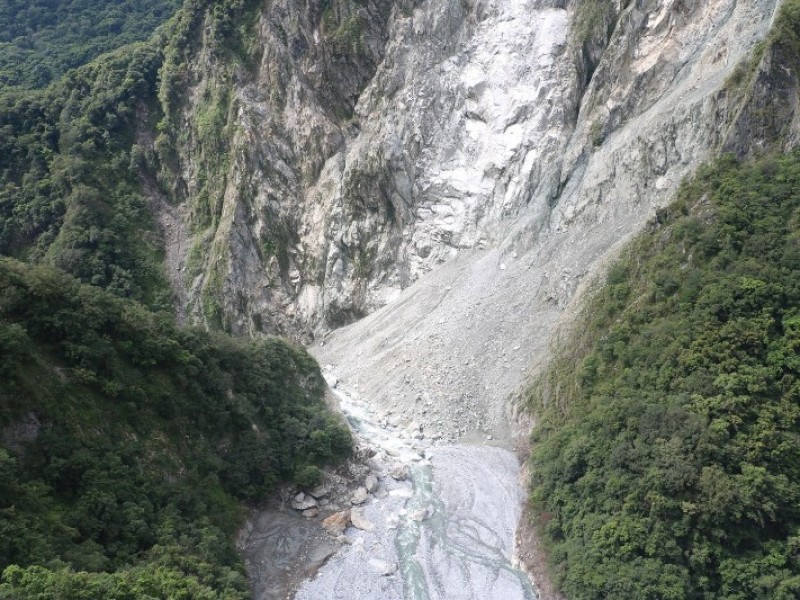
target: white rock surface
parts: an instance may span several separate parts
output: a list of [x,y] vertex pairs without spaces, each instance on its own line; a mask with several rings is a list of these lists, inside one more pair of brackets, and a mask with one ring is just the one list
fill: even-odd
[[[651,0],[628,7],[584,94],[578,92],[573,55],[567,47],[570,12],[541,2],[486,0],[464,10],[448,1],[420,3],[412,18],[395,20],[385,62],[357,105],[362,126],[340,161],[330,160],[319,181],[318,210],[343,211],[350,184],[365,164],[375,164],[390,178],[401,231],[395,234],[377,223],[350,222],[343,245],[368,236],[378,256],[397,256],[365,289],[329,274],[315,310],[357,292],[368,308],[389,303],[353,325],[329,333],[314,355],[380,406],[392,407],[409,421],[436,425],[451,441],[471,432],[504,442],[509,438],[508,398],[528,373],[546,361],[553,335],[581,289],[625,241],[643,226],[655,207],[667,203],[680,181],[716,150],[733,115],[728,114],[723,84],[731,71],[765,33],[777,2],[773,0],[691,2],[680,12],[674,2]],[[604,140],[595,147],[591,129],[599,122]],[[329,262],[342,253],[337,241],[329,249]],[[390,95],[384,91],[389,82],[402,82]],[[335,186],[323,182],[335,177]]]
[[371,531],[374,529],[374,525],[367,519],[362,509],[356,508],[351,510],[350,515],[351,521],[353,526],[363,531]]
[[[467,428],[499,419],[484,406],[512,388],[531,353],[539,360],[560,315],[582,281],[673,192],[681,180],[728,140],[740,108],[723,89],[727,76],[765,34],[779,0],[645,0],[625,5],[610,41],[591,74],[569,31],[579,0],[365,0],[359,9],[364,20],[364,57],[350,56],[331,64],[323,27],[303,3],[281,0],[262,16],[258,31],[262,60],[248,76],[233,78],[231,162],[219,200],[219,219],[211,229],[190,235],[186,222],[192,210],[162,211],[180,240],[166,239],[171,264],[184,265],[192,248],[202,256],[203,267],[193,281],[174,280],[187,315],[203,320],[204,292],[222,276],[221,309],[229,326],[236,332],[280,331],[303,336],[318,334],[387,305],[408,323],[420,312],[407,307],[418,288],[424,296],[436,285],[438,314],[409,340],[378,333],[369,345],[346,346],[337,336],[319,355],[330,358],[348,383],[357,351],[366,361],[361,389],[373,397],[372,364],[388,356],[379,378],[387,382],[386,399],[408,387],[405,403],[424,390],[433,401],[443,386],[432,377],[467,381],[454,392],[466,402],[483,395],[469,375],[499,348],[524,347],[484,383],[492,396],[464,417]],[[190,66],[197,82],[188,92],[186,123],[193,124],[198,101],[222,78],[210,52],[200,52]],[[189,204],[202,197],[196,147],[177,149]],[[479,329],[480,339],[465,344],[455,325]],[[329,103],[356,104],[351,116],[337,118]],[[447,264],[450,275],[423,277]],[[466,285],[479,285],[465,298]],[[370,77],[365,86],[351,78]],[[457,361],[443,351],[458,350]],[[342,1],[335,10],[346,16]]]

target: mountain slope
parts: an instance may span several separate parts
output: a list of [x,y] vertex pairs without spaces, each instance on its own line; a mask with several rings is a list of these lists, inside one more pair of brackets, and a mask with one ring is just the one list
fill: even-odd
[[0,90],[12,88],[39,88],[59,79],[67,70],[83,65],[101,54],[130,43],[147,39],[157,27],[166,22],[179,6],[178,0],[105,0],[101,2],[81,0],[9,0],[0,7]]
[[108,289],[120,296],[133,298],[158,309],[171,306],[170,292],[164,272],[162,244],[142,190],[138,171],[142,153],[133,146],[138,123],[156,124],[147,118],[149,106],[155,106],[155,85],[163,58],[157,41],[126,47],[71,73],[46,91],[8,92],[0,96],[0,149],[0,175],[0,253],[33,262],[49,264],[79,277],[84,282]]
[[795,598],[800,592],[800,567],[795,556],[799,529],[800,474],[797,470],[800,428],[800,320],[800,235],[799,156],[795,153],[744,165],[728,160],[706,169],[681,191],[678,202],[663,210],[609,272],[606,284],[587,304],[572,336],[561,345],[562,355],[530,394],[537,416],[531,461],[533,499],[559,582],[569,598]]
[[[33,267],[6,258],[0,259],[0,457],[0,568],[5,568],[0,598],[35,598],[41,589],[50,597],[138,597],[142,595],[241,598],[249,591],[232,540],[245,512],[243,502],[262,502],[280,481],[294,477],[310,486],[321,473],[313,466],[347,454],[351,435],[326,409],[322,399],[324,384],[317,365],[305,352],[277,339],[247,342],[176,327],[170,319],[46,267]],[[81,596],[84,587],[95,592]]]
[[[419,210],[406,229],[409,240],[424,228],[467,227],[476,222],[486,241],[457,251],[446,242],[437,242],[433,264],[453,251],[457,256],[443,261],[385,306],[353,326],[332,332],[314,352],[322,364],[335,364],[337,372],[385,410],[400,413],[399,423],[433,421],[432,430],[455,439],[466,433],[508,438],[511,428],[507,401],[529,371],[541,368],[548,360],[551,342],[561,320],[568,319],[584,285],[660,205],[668,203],[683,178],[721,150],[745,154],[766,147],[789,147],[796,142],[797,74],[794,55],[774,47],[752,59],[756,46],[767,36],[777,2],[716,2],[699,3],[657,2],[607,5],[607,27],[582,29],[589,3],[553,8],[553,3],[480,4],[473,15],[487,21],[473,47],[497,48],[495,57],[502,57],[504,29],[535,19],[534,39],[548,39],[551,45],[535,54],[518,51],[519,77],[531,77],[542,96],[506,94],[519,130],[525,127],[518,149],[495,170],[485,171],[472,154],[454,154],[440,163],[450,170],[440,185],[454,185],[456,173],[469,174],[469,181],[496,181],[495,173],[510,174],[513,186],[486,189],[470,184],[471,195],[453,191],[439,195],[434,186],[420,188],[418,200],[435,202],[435,211]],[[452,93],[465,102],[452,123],[445,121],[446,107],[435,118],[453,128],[448,134],[432,136],[429,145],[449,143],[467,128],[471,113],[468,90]],[[473,144],[487,143],[489,155],[508,123],[487,113],[497,102],[490,94],[482,111],[487,130],[476,137]],[[478,220],[456,217],[465,197],[479,207],[508,202],[508,213]],[[451,63],[465,73],[474,73],[491,60],[472,61],[472,52],[454,53]],[[552,11],[564,11],[561,36],[546,36]],[[779,112],[784,131],[777,138],[771,125],[773,110]],[[742,62],[751,65],[741,86],[732,84]],[[493,89],[495,75],[481,74],[479,88]],[[411,245],[399,245],[402,260],[415,260]],[[414,181],[425,181],[426,171],[414,170]],[[533,8],[535,15],[521,16],[525,7]],[[762,110],[767,97],[776,108]],[[428,6],[432,16],[445,8]],[[530,67],[531,56],[537,56],[537,68]],[[737,133],[747,127],[748,137]]]
[[[682,187],[676,202],[658,211],[646,229],[610,268],[604,285],[596,287],[554,347],[555,358],[526,394],[536,418],[530,464],[535,527],[546,543],[555,581],[572,598],[674,597],[679,598],[795,598],[800,590],[796,560],[798,476],[792,456],[797,450],[797,385],[798,239],[797,151],[784,156],[771,154],[743,162],[727,156]],[[742,147],[750,156],[783,146],[793,137],[794,125],[782,117],[796,97],[800,33],[800,4],[785,2],[766,41],[728,82],[730,94],[751,94],[743,111],[759,110],[761,121],[741,120],[735,142],[745,144],[742,131],[763,136],[757,144]]]

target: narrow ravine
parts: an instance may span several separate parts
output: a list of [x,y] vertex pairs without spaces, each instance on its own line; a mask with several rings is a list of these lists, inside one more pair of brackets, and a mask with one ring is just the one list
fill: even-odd
[[536,595],[527,576],[513,565],[514,534],[521,513],[523,492],[519,484],[519,465],[513,453],[503,448],[481,445],[434,446],[430,440],[414,439],[403,431],[379,425],[371,416],[368,404],[340,385],[335,392],[362,448],[367,446],[372,470],[378,474],[378,487],[359,511],[366,523],[346,529],[346,543],[312,578],[301,585],[296,595],[297,600],[339,599],[356,600],[376,599],[435,600],[439,599],[490,600],[536,600]]

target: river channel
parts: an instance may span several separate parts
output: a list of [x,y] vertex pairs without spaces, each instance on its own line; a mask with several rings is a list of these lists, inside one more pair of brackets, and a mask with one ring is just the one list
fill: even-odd
[[[523,493],[519,483],[519,465],[514,454],[506,449],[485,445],[464,445],[432,446],[430,442],[411,439],[403,432],[379,425],[371,416],[368,405],[340,389],[334,392],[361,445],[371,447],[375,454],[371,460],[373,469],[379,476],[378,487],[361,510],[368,524],[367,530],[350,527],[346,532],[348,542],[323,565],[312,578],[302,583],[294,598],[298,600],[401,600],[536,600],[536,595],[527,576],[513,565],[515,533],[522,509]],[[400,465],[407,466],[409,477],[397,480],[389,474]]]

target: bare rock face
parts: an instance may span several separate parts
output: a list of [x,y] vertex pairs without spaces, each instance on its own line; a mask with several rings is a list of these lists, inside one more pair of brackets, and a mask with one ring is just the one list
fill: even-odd
[[[579,290],[700,164],[722,150],[741,153],[764,146],[778,132],[789,146],[799,139],[796,74],[770,51],[750,71],[758,74],[753,84],[737,90],[731,76],[767,33],[779,0],[643,0],[638,2],[546,0],[334,0],[326,10],[292,0],[270,0],[253,27],[253,64],[233,66],[212,52],[209,38],[187,66],[191,83],[179,116],[188,132],[177,141],[174,182],[181,209],[173,215],[184,238],[165,241],[182,273],[185,318],[244,334],[283,333],[307,341],[325,339],[315,354],[371,399],[452,440],[472,431],[507,439],[505,402],[527,371],[545,361],[554,331]],[[210,149],[199,143],[211,107],[226,107],[220,165],[209,183]],[[586,11],[594,4],[602,7],[600,21]]]
[[[300,309],[299,297],[310,294],[306,288],[319,279],[325,263],[318,247],[304,247],[299,241],[309,227],[320,230],[309,189],[318,179],[327,161],[340,152],[359,125],[353,113],[361,94],[382,61],[394,4],[405,6],[411,0],[334,0],[324,3],[308,3],[295,0],[267,0],[261,13],[237,25],[246,30],[248,61],[232,60],[230,55],[219,51],[219,38],[207,23],[213,22],[212,9],[196,18],[199,41],[179,73],[188,84],[165,110],[174,129],[171,146],[151,139],[149,149],[157,154],[163,187],[183,209],[167,216],[184,221],[165,231],[171,266],[183,275],[172,281],[186,319],[244,334],[284,333],[296,336],[310,334],[320,310],[310,314]],[[169,212],[170,204],[153,200],[159,212]],[[181,231],[181,240],[170,239]]]
[[[545,360],[554,330],[577,293],[626,239],[639,230],[657,207],[669,201],[681,180],[721,149],[741,152],[786,129],[788,143],[799,137],[794,72],[780,73],[780,55],[764,54],[756,85],[737,91],[729,78],[768,31],[778,0],[603,2],[602,20],[587,18],[587,2],[538,0],[365,0],[335,0],[325,12],[294,0],[271,0],[253,26],[252,65],[232,65],[213,53],[206,37],[187,65],[189,88],[178,114],[187,131],[175,148],[175,195],[183,203],[171,218],[183,220],[181,240],[165,240],[184,276],[176,283],[186,318],[243,334],[282,333],[308,341],[325,337],[315,354],[372,399],[453,440],[470,431],[506,439],[506,400],[528,370]],[[221,145],[226,160],[208,182],[213,154],[197,142],[210,109],[226,109]],[[774,96],[781,107],[764,110]],[[361,318],[354,327],[329,332]]]
[[[631,3],[606,2],[604,27],[591,27],[583,3],[522,0],[441,1],[337,0],[324,14],[291,0],[274,0],[255,25],[261,60],[247,71],[235,70],[202,51],[189,69],[197,75],[183,114],[190,125],[205,108],[202,98],[223,93],[230,104],[227,124],[229,165],[216,192],[219,218],[184,244],[183,251],[206,265],[186,273],[188,315],[240,332],[276,331],[306,337],[353,321],[392,301],[421,276],[468,249],[541,247],[553,237],[582,236],[588,225],[603,223],[602,232],[590,234],[603,249],[638,228],[654,206],[664,202],[680,180],[718,147],[737,113],[724,92],[725,79],[765,33],[778,0],[683,2],[659,0]],[[189,143],[178,151],[187,204],[204,199],[201,152]],[[563,304],[574,284],[563,287],[549,273],[547,293]],[[561,267],[590,271],[592,260],[571,260]]]
[[[508,399],[527,374],[544,364],[559,324],[570,318],[576,299],[620,247],[662,206],[669,202],[681,181],[721,150],[740,152],[754,144],[753,135],[772,136],[757,116],[771,113],[751,90],[741,93],[731,82],[731,75],[768,31],[777,4],[774,0],[679,2],[650,0],[636,3],[608,3],[609,27],[596,33],[582,21],[581,7],[594,3],[514,2],[476,2],[458,22],[451,46],[426,71],[412,67],[438,52],[412,33],[442,25],[446,2],[420,4],[408,37],[390,37],[385,59],[357,108],[369,115],[358,137],[348,147],[347,167],[354,170],[362,155],[383,156],[383,171],[399,182],[398,169],[405,172],[411,192],[403,213],[395,280],[386,274],[386,305],[355,324],[330,333],[313,352],[352,388],[373,402],[444,433],[445,439],[459,439],[467,434],[504,441],[510,437]],[[794,123],[797,107],[793,73],[782,77],[764,62],[767,73],[758,89],[781,89],[785,124]],[[402,63],[404,85],[378,101],[377,85]],[[389,292],[402,272],[414,285]],[[383,239],[380,233],[369,234],[373,244]],[[747,117],[739,108],[753,106]]]

